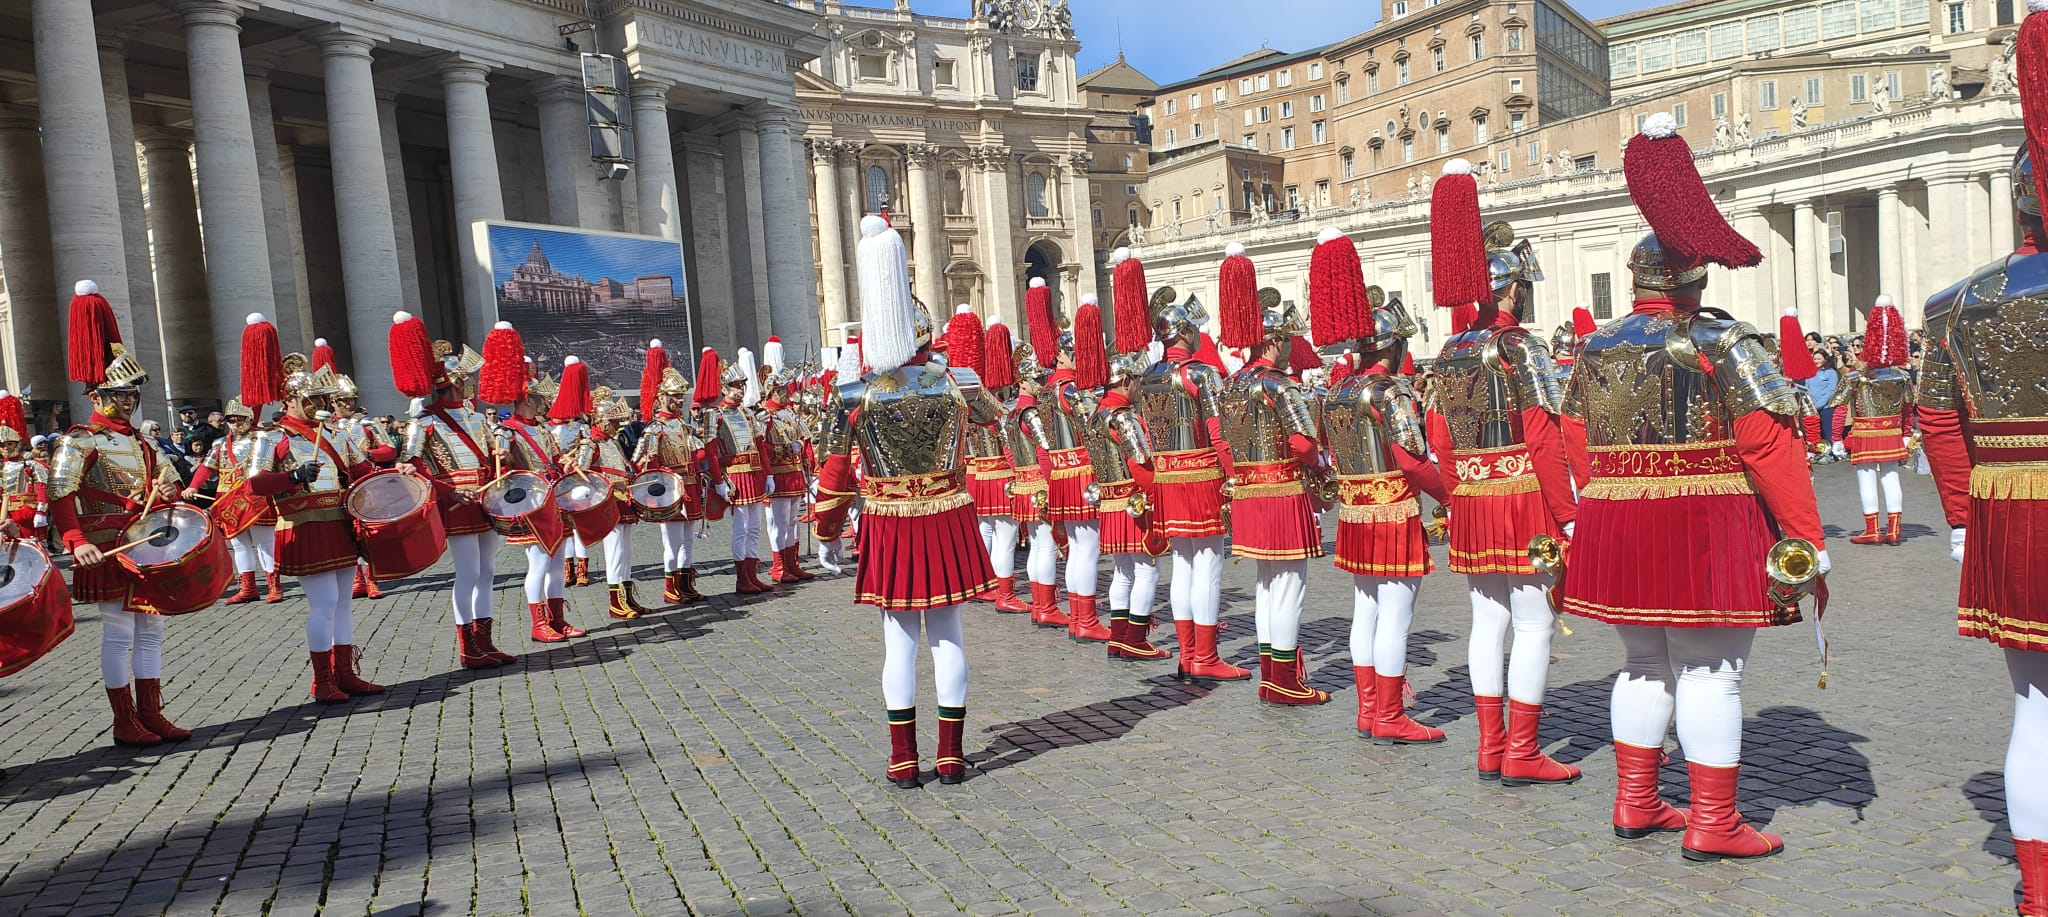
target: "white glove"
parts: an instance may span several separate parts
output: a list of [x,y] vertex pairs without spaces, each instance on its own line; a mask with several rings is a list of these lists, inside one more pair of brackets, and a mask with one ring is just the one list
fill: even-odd
[[1956,527],[1951,530],[1950,545],[1951,558],[1959,564],[1963,562],[1966,540],[1966,527]]
[[47,526],[49,521],[48,516],[44,513],[39,512],[34,515],[32,525],[39,529]]
[[1820,550],[1818,554],[1816,569],[1816,578],[1827,575],[1831,570],[1831,564],[1829,553],[1825,550]]
[[1575,521],[1571,522],[1567,522],[1563,527],[1563,531],[1567,539],[1574,539],[1575,525]]
[[1806,595],[1813,595],[1817,593],[1819,587],[1827,573],[1831,570],[1831,562],[1827,551],[1823,550],[1817,554],[1814,576],[1797,587],[1797,592]]
[[426,413],[426,399],[417,397],[411,399],[407,411],[409,417],[418,418]]
[[727,483],[721,482],[714,486],[714,491],[720,499],[727,499],[731,490]]

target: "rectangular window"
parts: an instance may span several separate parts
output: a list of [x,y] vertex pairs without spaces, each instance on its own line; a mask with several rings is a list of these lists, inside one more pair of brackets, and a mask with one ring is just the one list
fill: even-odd
[[1247,148],[1256,151],[1258,150],[1257,138],[1256,134],[1248,133],[1243,135],[1242,140],[1242,145]]
[[1607,320],[1613,317],[1612,287],[1611,274],[1603,272],[1591,274],[1591,306],[1593,317],[1597,320]]
[[1238,91],[1240,96],[1251,94],[1253,91],[1253,82],[1251,78],[1241,78],[1239,82]]
[[1730,60],[1741,56],[1744,52],[1744,39],[1743,24],[1739,21],[1714,24],[1709,30],[1710,58],[1715,61]]
[[1860,21],[1861,31],[1868,32],[1887,30],[1893,28],[1896,22],[1896,7],[1895,0],[1860,0]]
[[1597,157],[1594,153],[1574,158],[1571,169],[1575,172],[1589,172],[1597,170]]
[[1132,184],[1126,184],[1126,194],[1135,196],[1140,193],[1138,185]]
[[1177,141],[1177,135],[1175,129],[1168,128],[1165,133],[1165,143],[1168,148],[1173,147]]
[[1191,139],[1202,139],[1204,132],[1204,124],[1198,121],[1191,124]]
[[1325,95],[1321,94],[1311,96],[1309,104],[1309,109],[1312,113],[1325,111],[1326,107]]
[[1249,126],[1256,123],[1257,110],[1255,108],[1247,107],[1242,112],[1245,125]]
[[1484,55],[1484,50],[1483,35],[1475,34],[1470,37],[1470,59],[1474,61],[1481,59]]
[[1522,79],[1517,78],[1509,79],[1509,93],[1513,95],[1522,94],[1524,84]]
[[1213,96],[1216,103],[1221,104],[1226,102],[1228,98],[1228,90],[1227,86],[1218,85],[1214,90]]
[[957,87],[957,63],[949,59],[939,59],[934,62],[934,82],[937,87]]
[[1637,72],[1637,46],[1632,43],[1612,45],[1609,50],[1609,72],[1616,77],[1625,77],[1634,76]]
[[1857,32],[1857,19],[1856,14],[1857,0],[1830,0],[1821,5],[1821,39],[1829,40],[1852,36]]
[[1100,230],[1104,228],[1104,220],[1103,211],[1099,208],[1093,209],[1093,229]]
[[[1367,74],[1367,91],[1369,95],[1378,93],[1380,89],[1379,76],[1377,71],[1373,71]],[[1340,84],[1340,93],[1344,93],[1343,98],[1348,101],[1348,83]]]
[[1181,199],[1175,198],[1172,203],[1173,216],[1175,220],[1180,220],[1183,215],[1183,205]]
[[1345,179],[1350,179],[1355,177],[1355,155],[1349,151],[1341,155],[1342,174]]
[[1291,101],[1283,101],[1280,106],[1280,117],[1284,119],[1293,117],[1294,113],[1294,103]]
[[1653,38],[1639,42],[1641,69],[1644,74],[1661,72],[1671,68],[1671,40],[1667,38]]
[[1523,129],[1525,114],[1522,112],[1510,112],[1510,118],[1509,129],[1510,133],[1518,133]]
[[1746,51],[1753,54],[1777,49],[1780,45],[1779,18],[1775,14],[1751,17],[1745,23],[1747,35]]
[[1135,226],[1139,224],[1139,210],[1135,206],[1128,209],[1127,214],[1127,225],[1131,226]]
[[1899,14],[1899,26],[1923,25],[1929,22],[1930,14],[1929,4],[1924,3],[1902,2]]
[[864,80],[888,80],[888,56],[883,54],[859,54],[857,58],[858,78]]
[[1815,76],[1805,79],[1805,86],[1803,98],[1804,103],[1809,106],[1818,106],[1823,104],[1823,81]]
[[1672,107],[1672,112],[1676,125],[1682,127],[1687,124],[1687,104],[1682,103],[1675,103]]
[[1483,144],[1488,142],[1489,132],[1488,122],[1485,116],[1474,117],[1474,144]]
[[1400,18],[1406,16],[1409,11],[1408,0],[1395,0],[1392,16],[1395,18]]
[[1214,193],[1212,201],[1212,210],[1219,212],[1224,209],[1223,194],[1219,191]]
[[1528,143],[1526,147],[1527,154],[1527,164],[1533,166],[1537,165],[1541,163],[1540,142],[1533,141]]
[[1270,75],[1262,74],[1255,77],[1255,90],[1261,92],[1270,90]]
[[1316,202],[1318,206],[1327,206],[1330,202],[1330,182],[1327,180],[1320,180],[1315,183]]
[[1867,77],[1862,74],[1852,74],[1850,78],[1850,101],[1854,103],[1866,102],[1868,97],[1867,86]]
[[1412,136],[1402,138],[1403,163],[1411,163],[1414,159],[1414,148]]
[[1168,116],[1176,115],[1178,111],[1177,100],[1169,98],[1165,102],[1165,114]]
[[1311,80],[1320,80],[1323,76],[1323,64],[1319,62],[1313,62],[1308,65],[1308,78]]
[[1319,144],[1327,141],[1327,136],[1326,121],[1317,120],[1313,122],[1311,127],[1312,137],[1312,142]]
[[1949,34],[1959,34],[1967,31],[1964,3],[1957,2],[1947,4],[1947,29]]
[[1017,64],[1017,90],[1021,92],[1038,92],[1038,62],[1034,59],[1018,59]]
[[1271,121],[1271,111],[1270,106],[1262,106],[1257,107],[1257,119],[1258,123],[1265,123]]
[[1302,202],[1298,186],[1292,185],[1285,186],[1285,196],[1289,210],[1300,210]]
[[1511,159],[1511,153],[1507,151],[1501,151],[1497,157],[1497,163],[1496,167],[1497,171],[1504,173],[1510,171]]
[[1202,97],[1200,93],[1194,93],[1189,96],[1187,108],[1191,111],[1202,109]]
[[1819,29],[1819,13],[1817,8],[1808,6],[1786,11],[1782,17],[1783,44],[1787,47],[1794,47],[1818,41]]
[[1522,29],[1508,29],[1506,32],[1506,50],[1510,52],[1519,52],[1523,50]]
[[1694,29],[1676,34],[1673,39],[1674,66],[1682,68],[1702,65],[1708,61],[1707,34],[1706,29]]
[[1759,108],[1765,110],[1774,110],[1778,108],[1778,102],[1777,83],[1773,80],[1767,80],[1759,82]]
[[1726,92],[1717,92],[1712,95],[1712,108],[1714,115],[1717,119],[1726,117],[1728,113]]
[[1407,59],[1397,60],[1397,85],[1406,85],[1409,81],[1409,67]]
[[1444,72],[1446,66],[1445,61],[1445,55],[1442,48],[1432,49],[1432,65],[1434,73],[1440,73]]
[[1425,254],[1422,258],[1421,274],[1425,293],[1433,293],[1433,259],[1431,255]]
[[1291,67],[1277,72],[1276,76],[1277,84],[1280,88],[1287,88],[1291,87],[1293,81]]
[[1292,127],[1284,127],[1281,132],[1281,150],[1291,150],[1295,148],[1295,129]]
[[1887,92],[1890,99],[1897,100],[1902,99],[1902,83],[1900,71],[1893,70],[1885,72],[1885,77]]

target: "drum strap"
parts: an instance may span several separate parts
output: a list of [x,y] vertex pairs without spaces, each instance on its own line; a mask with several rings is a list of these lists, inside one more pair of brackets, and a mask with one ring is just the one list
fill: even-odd
[[480,463],[488,464],[489,453],[480,448],[464,427],[448,414],[444,408],[438,406],[430,408],[431,413],[439,419],[477,458]]
[[548,458],[548,454],[535,437],[531,428],[518,424],[506,424],[505,426],[523,439],[536,456],[540,457],[547,462],[547,468],[534,470],[543,471],[550,476],[558,475],[560,471],[553,460]]

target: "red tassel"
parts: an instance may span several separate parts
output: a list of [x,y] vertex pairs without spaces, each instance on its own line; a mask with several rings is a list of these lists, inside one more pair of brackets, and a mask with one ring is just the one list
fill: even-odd
[[1582,339],[1598,330],[1598,325],[1588,309],[1582,306],[1574,309],[1572,321],[1575,336]]
[[956,313],[950,320],[944,337],[947,347],[949,365],[973,370],[978,376],[984,375],[984,331],[979,316],[970,308]]
[[1119,355],[1145,351],[1152,341],[1152,335],[1148,287],[1142,263],[1136,257],[1127,257],[1115,265],[1112,281],[1115,325],[1115,348]]
[[25,440],[29,437],[23,402],[19,397],[11,393],[0,391],[0,425],[12,430]]
[[1322,367],[1324,362],[1307,337],[1296,335],[1291,338],[1288,359],[1288,373],[1297,377],[1303,372]]
[[88,280],[78,282],[69,309],[67,364],[69,378],[90,387],[104,384],[106,369],[113,360],[112,345],[122,343],[118,324],[110,303],[100,294],[96,283]]
[[2017,88],[2021,102],[2023,121],[2038,194],[2048,194],[2048,168],[2043,168],[2043,163],[2048,163],[2048,107],[2043,107],[2048,101],[2048,18],[2029,12],[2021,23],[2016,40]]
[[478,399],[484,403],[507,406],[516,404],[524,398],[527,390],[528,370],[523,340],[509,322],[498,322],[487,336],[483,348],[483,365],[479,375],[477,390]]
[[1802,328],[1795,311],[1788,310],[1779,320],[1779,335],[1780,355],[1783,371],[1787,378],[1797,382],[1812,378],[1818,371],[1817,365],[1807,346]]
[[654,419],[661,381],[669,364],[660,339],[655,339],[650,341],[640,382],[640,414],[642,422],[650,422]]
[[558,393],[548,412],[548,418],[558,421],[570,421],[591,413],[593,406],[591,395],[588,366],[578,358],[571,356],[566,359]]
[[435,379],[441,374],[441,368],[434,355],[431,339],[422,320],[406,312],[401,311],[394,314],[392,326],[388,334],[388,346],[395,388],[407,398],[425,398],[433,395]]
[[245,320],[245,327],[241,342],[240,398],[252,411],[265,404],[283,401],[284,372],[279,337],[275,327],[260,313],[250,313]]
[[1007,324],[995,323],[987,327],[983,354],[982,380],[985,388],[1000,389],[1016,385],[1017,379],[1012,337]]
[[1106,386],[1108,379],[1107,355],[1105,350],[1103,322],[1099,304],[1091,296],[1084,299],[1076,314],[1074,324],[1074,373],[1076,385],[1085,389],[1094,389]]
[[316,370],[322,368],[327,368],[338,372],[334,350],[325,338],[316,338],[314,347],[310,357],[309,368]]
[[1906,337],[1901,316],[1896,307],[1888,303],[1881,303],[1872,309],[1859,358],[1867,366],[1897,367],[1907,363]]
[[[1762,261],[1759,249],[1730,226],[1710,196],[1697,170],[1690,147],[1680,135],[1664,133],[1663,125],[1652,123],[1628,141],[1624,154],[1624,172],[1630,196],[1662,244],[1668,268],[1675,273],[1710,263],[1732,268],[1754,266]],[[1671,117],[1661,114],[1651,117],[1668,123]]]
[[1235,348],[1253,348],[1264,341],[1264,331],[1257,291],[1256,269],[1252,261],[1245,255],[1243,246],[1233,242],[1226,250],[1226,256],[1219,269],[1219,298],[1220,344]]
[[1470,330],[1477,322],[1479,315],[1479,310],[1476,304],[1466,303],[1453,307],[1451,318],[1451,334],[1455,336]]
[[699,366],[693,392],[693,404],[700,407],[714,404],[722,397],[720,361],[718,354],[714,349],[707,347],[701,351]]
[[1055,365],[1058,349],[1057,342],[1058,334],[1051,301],[1051,290],[1042,278],[1033,278],[1027,290],[1025,310],[1035,357],[1042,367],[1049,368]]
[[1470,164],[1463,160],[1453,160],[1433,186],[1430,217],[1433,293],[1435,306],[1452,308],[1492,300],[1489,270],[1477,197],[1477,185],[1470,172]]
[[1370,306],[1363,278],[1362,265],[1354,242],[1342,231],[1331,228],[1323,231],[1312,253],[1309,271],[1309,294],[1311,329],[1315,345],[1322,346],[1363,337],[1369,329]]
[[1227,369],[1223,361],[1215,339],[1206,332],[1201,332],[1197,349],[1192,358],[1196,361],[1210,366],[1220,373],[1228,373]]

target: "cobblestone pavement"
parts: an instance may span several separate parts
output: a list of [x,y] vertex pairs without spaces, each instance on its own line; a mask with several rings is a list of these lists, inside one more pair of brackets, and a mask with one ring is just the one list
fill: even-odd
[[[1621,655],[1611,631],[1584,621],[1556,642],[1546,744],[1588,773],[1577,786],[1509,790],[1476,781],[1463,634],[1470,614],[1458,578],[1440,570],[1425,584],[1411,656],[1420,719],[1449,731],[1437,747],[1377,748],[1356,735],[1347,645],[1349,584],[1324,561],[1314,565],[1304,642],[1314,683],[1337,695],[1322,708],[1263,707],[1245,682],[1202,691],[1161,678],[1170,665],[1130,667],[983,604],[970,609],[969,753],[978,770],[965,785],[898,792],[880,780],[887,747],[878,690],[880,644],[874,612],[849,606],[849,580],[818,580],[775,598],[609,623],[600,587],[573,591],[588,638],[546,648],[524,640],[516,578],[500,574],[500,634],[524,664],[478,674],[452,670],[445,566],[357,608],[365,674],[392,687],[387,695],[330,708],[308,702],[302,602],[225,607],[169,622],[168,712],[196,734],[183,744],[138,751],[112,748],[96,664],[98,621],[86,605],[76,637],[0,691],[0,914],[542,914],[1011,913],[1902,914],[2009,914],[2016,884],[1998,774],[2011,707],[1998,651],[1954,636],[1955,568],[1927,479],[1908,476],[1908,544],[1891,549],[1834,542],[1831,689],[1817,690],[1813,636],[1805,625],[1764,633],[1749,671],[1743,809],[1790,842],[1782,857],[1746,864],[1688,865],[1672,836],[1623,843],[1607,827],[1614,772],[1605,729],[1608,684]],[[1250,566],[1226,568],[1227,647],[1241,663],[1251,656]],[[1837,530],[1860,520],[1847,465],[1820,469],[1824,515]],[[921,675],[926,766],[934,723],[928,675]],[[729,564],[707,564],[707,591],[731,588]],[[1665,792],[1683,798],[1684,765],[1675,752]],[[708,553],[724,557],[722,524]]]

